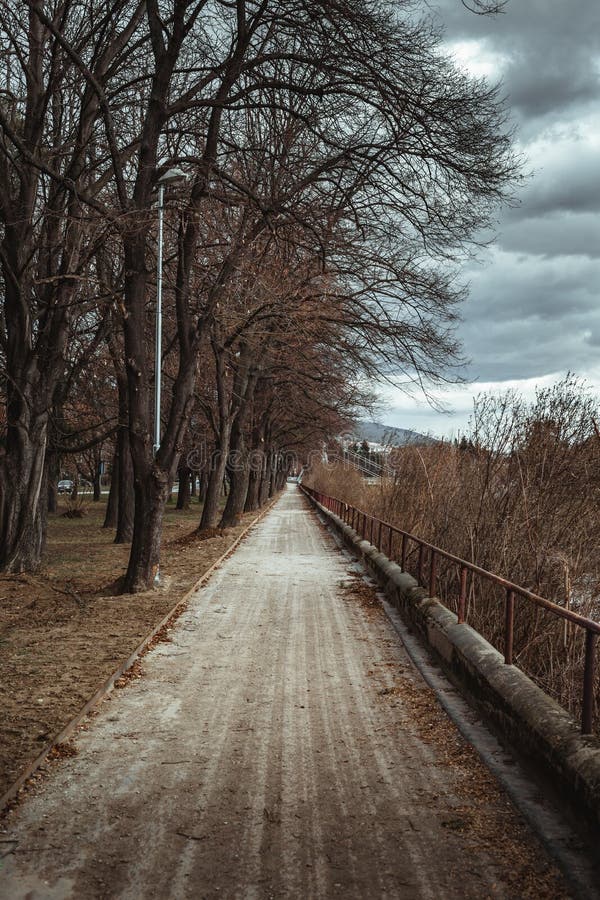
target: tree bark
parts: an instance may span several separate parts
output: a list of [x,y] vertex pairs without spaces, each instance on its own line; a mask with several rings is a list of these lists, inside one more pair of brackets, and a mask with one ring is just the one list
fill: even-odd
[[267,451],[265,464],[262,475],[259,493],[259,506],[262,507],[267,501],[270,495],[270,489],[272,474],[272,451]]
[[245,388],[240,407],[232,427],[228,470],[230,487],[225,507],[220,522],[220,528],[228,527],[238,524],[244,509],[248,492],[250,473],[248,452],[245,433],[247,420],[251,414],[257,377],[254,372],[245,381]]
[[253,467],[250,471],[247,495],[244,510],[246,512],[256,511],[259,507],[259,498],[262,469],[258,469]]
[[250,465],[249,481],[247,495],[244,510],[246,512],[255,511],[259,509],[260,503],[260,489],[261,481],[265,467],[265,457],[263,449],[265,445],[265,421],[263,416],[254,427],[252,433],[252,451]]
[[60,456],[55,452],[47,451],[45,463],[46,469],[47,492],[48,502],[48,513],[56,513],[58,509],[58,490],[57,486],[60,472]]
[[168,481],[158,467],[152,467],[148,479],[141,480],[137,477],[134,483],[135,505],[135,513],[131,552],[128,567],[123,584],[123,592],[128,593],[135,593],[146,590],[159,582],[159,560],[163,515],[169,488]]
[[191,494],[191,470],[185,466],[181,466],[178,471],[178,495],[176,509],[181,510],[185,510],[189,509]]
[[119,544],[131,542],[133,534],[135,507],[133,470],[130,449],[128,428],[121,426],[118,431],[117,440],[118,466],[118,494],[116,533],[114,543]]
[[111,481],[106,511],[103,528],[115,528],[117,524],[118,504],[118,480],[119,458],[117,450],[115,449],[111,470]]
[[201,471],[199,478],[198,499],[201,504],[205,502],[208,484],[209,474],[206,468]]
[[30,396],[24,404],[30,407],[27,411],[22,409],[17,416],[13,416],[9,407],[6,443],[6,451],[0,471],[0,570],[11,573],[34,572],[39,568],[45,541],[47,497],[43,489],[48,416],[46,410],[35,412],[33,400]]
[[101,498],[101,478],[100,467],[99,462],[95,467],[94,473],[93,490],[93,502],[99,502]]
[[202,512],[198,530],[215,527],[218,519],[218,509],[223,487],[223,481],[226,469],[227,457],[229,449],[229,427],[226,427],[220,441],[221,445],[213,453],[209,470]]
[[223,528],[238,525],[243,512],[247,495],[250,472],[249,471],[247,455],[243,450],[243,458],[229,469],[229,478],[230,488],[226,504],[219,523],[219,527]]

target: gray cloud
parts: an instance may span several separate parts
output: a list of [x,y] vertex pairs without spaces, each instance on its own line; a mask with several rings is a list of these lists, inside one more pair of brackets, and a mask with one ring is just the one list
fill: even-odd
[[[544,216],[526,215],[514,221],[509,216],[503,223],[498,238],[498,243],[504,250],[547,258],[565,255],[582,255],[591,258],[600,258],[600,215],[591,212],[579,213],[555,213]],[[527,205],[527,213],[532,212]]]
[[525,216],[530,217],[557,211],[600,212],[600,152],[597,147],[586,145],[583,139],[558,137],[554,141],[549,139],[540,145],[534,144],[528,151],[529,166],[533,169],[530,180],[520,194],[520,205],[507,211],[505,216],[508,220]]
[[434,6],[446,28],[448,41],[483,40],[493,47],[503,59],[502,80],[512,109],[525,121],[562,111],[572,113],[573,107],[597,102],[600,79],[598,56],[600,52],[600,5],[594,0],[581,0],[574,5],[563,0],[509,0],[506,13],[495,17],[480,17],[468,12],[458,0],[439,0]]
[[462,309],[463,321],[460,331],[467,357],[472,358],[466,377],[475,381],[508,381],[541,377],[568,370],[583,374],[594,369],[600,361],[600,19],[600,4],[595,0],[583,0],[573,5],[561,0],[509,0],[506,13],[493,18],[476,16],[465,10],[459,0],[438,0],[436,8],[445,26],[448,44],[476,41],[487,58],[495,62],[511,112],[518,122],[518,136],[531,176],[520,195],[520,205],[502,212],[496,245],[485,267],[470,267],[464,276],[470,281],[470,297]]
[[582,373],[594,367],[600,359],[596,344],[600,335],[600,305],[597,286],[600,282],[600,259],[578,256],[544,258],[515,253],[496,252],[489,267],[471,272],[471,295],[463,309],[463,322],[461,333],[466,355],[471,359],[467,376],[474,381],[497,381],[531,378],[556,372],[570,370]]
[[445,26],[448,45],[476,42],[492,81],[501,81],[510,114],[517,127],[517,138],[531,176],[520,193],[519,205],[501,211],[496,242],[484,266],[469,264],[462,274],[470,286],[470,296],[461,309],[463,320],[458,333],[470,362],[464,374],[471,385],[469,392],[449,391],[449,401],[456,411],[455,417],[437,415],[427,407],[397,399],[389,404],[389,423],[441,433],[465,426],[471,397],[490,384],[524,386],[531,393],[539,380],[547,384],[569,371],[590,380],[600,395],[600,3],[596,0],[509,0],[505,14],[492,18],[473,15],[457,0],[431,0],[428,4]]

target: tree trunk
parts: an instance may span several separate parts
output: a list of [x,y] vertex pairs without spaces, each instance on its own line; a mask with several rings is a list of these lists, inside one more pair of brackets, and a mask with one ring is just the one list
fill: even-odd
[[206,495],[208,486],[209,474],[207,469],[203,469],[200,474],[199,478],[198,499],[201,504],[205,502]]
[[131,542],[134,529],[135,503],[133,470],[130,449],[128,431],[124,428],[120,428],[118,437],[119,451],[118,482],[118,501],[117,528],[114,542],[118,544]]
[[185,466],[181,466],[178,471],[178,495],[176,509],[181,510],[185,510],[189,509],[191,493],[191,470]]
[[93,502],[99,502],[101,498],[101,479],[100,466],[99,461],[95,468],[94,474],[93,489]]
[[249,477],[249,482],[244,512],[256,511],[259,507],[259,496],[262,470],[255,467],[251,467]]
[[250,471],[248,488],[244,511],[247,512],[258,510],[260,505],[260,489],[261,481],[265,467],[264,440],[265,435],[264,420],[262,420],[253,427],[252,436],[252,450],[249,467]]
[[244,427],[241,410],[232,428],[228,471],[230,487],[225,507],[219,524],[221,528],[230,527],[238,524],[244,509],[248,488],[249,474],[248,455],[245,444]]
[[259,506],[262,507],[267,501],[269,497],[272,469],[272,455],[269,451],[266,456],[266,460],[262,475],[259,493]]
[[123,593],[135,593],[146,590],[158,583],[160,550],[163,515],[169,488],[169,482],[158,467],[152,466],[146,479],[136,478],[134,483],[135,509],[134,525],[130,558],[123,585]]
[[119,486],[118,479],[119,459],[117,450],[115,449],[111,471],[111,481],[106,511],[103,528],[115,528],[117,524],[118,506],[118,492]]
[[268,495],[268,499],[272,498],[275,492],[275,486],[277,474],[277,459],[275,459],[274,463],[271,467],[271,475],[269,484]]
[[223,354],[219,352],[216,342],[212,342],[212,347],[215,358],[215,369],[218,403],[218,426],[213,428],[215,432],[216,444],[215,449],[208,461],[206,489],[199,527],[199,531],[215,527],[218,519],[218,508],[223,486],[229,452],[232,426],[230,405],[225,384],[225,370]]
[[46,478],[47,484],[48,512],[55,514],[58,510],[58,491],[57,487],[60,471],[60,456],[55,452],[51,451],[47,451],[46,456]]
[[250,473],[247,464],[230,472],[230,489],[226,505],[219,524],[221,528],[230,527],[239,524],[242,514],[243,514],[248,490]]
[[228,432],[222,437],[227,449],[216,449],[212,457],[208,478],[205,497],[199,527],[199,531],[215,527],[218,519],[218,509],[221,496],[229,445],[229,435]]
[[248,492],[250,474],[249,461],[249,455],[246,439],[247,424],[252,414],[254,402],[254,395],[259,373],[246,367],[245,371],[241,369],[236,380],[239,384],[236,392],[239,397],[239,408],[232,426],[228,469],[230,488],[225,507],[220,523],[220,527],[228,527],[238,524],[244,509]]
[[135,509],[133,468],[131,456],[128,424],[128,413],[127,380],[120,372],[117,376],[118,392],[118,405],[119,427],[117,434],[116,448],[117,466],[117,479],[118,493],[116,532],[114,543],[119,544],[128,543],[132,541],[134,526],[134,515]]
[[22,404],[29,407],[27,414],[13,416],[9,407],[6,443],[6,452],[0,470],[0,569],[10,573],[35,572],[39,567],[45,542],[47,499],[44,482],[44,466],[47,431],[47,412],[32,413],[33,405],[31,401]]

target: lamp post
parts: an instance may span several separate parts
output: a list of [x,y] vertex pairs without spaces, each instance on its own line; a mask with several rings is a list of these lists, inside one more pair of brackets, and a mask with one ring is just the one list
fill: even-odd
[[187,179],[186,173],[178,168],[170,168],[157,180],[158,190],[158,237],[157,260],[157,285],[155,335],[155,373],[154,434],[153,453],[155,457],[160,447],[161,416],[161,386],[162,364],[162,269],[163,247],[163,216],[165,187],[170,184]]

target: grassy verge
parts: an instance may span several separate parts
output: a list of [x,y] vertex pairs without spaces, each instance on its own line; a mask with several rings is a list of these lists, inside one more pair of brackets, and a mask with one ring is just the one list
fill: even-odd
[[111,529],[102,529],[105,503],[87,504],[84,518],[72,519],[62,517],[66,507],[50,518],[48,547],[41,571],[35,575],[0,576],[0,675],[2,714],[0,725],[0,794],[4,793],[30,760],[34,759],[54,735],[76,714],[104,679],[134,650],[138,643],[230,546],[256,514],[246,514],[239,525],[202,541],[191,536],[198,523],[201,506],[194,503],[189,511],[178,511],[171,505],[166,510],[161,565],[162,582],[158,590],[135,595],[120,596],[115,593],[116,582],[125,572],[129,551],[128,545],[115,546]]

